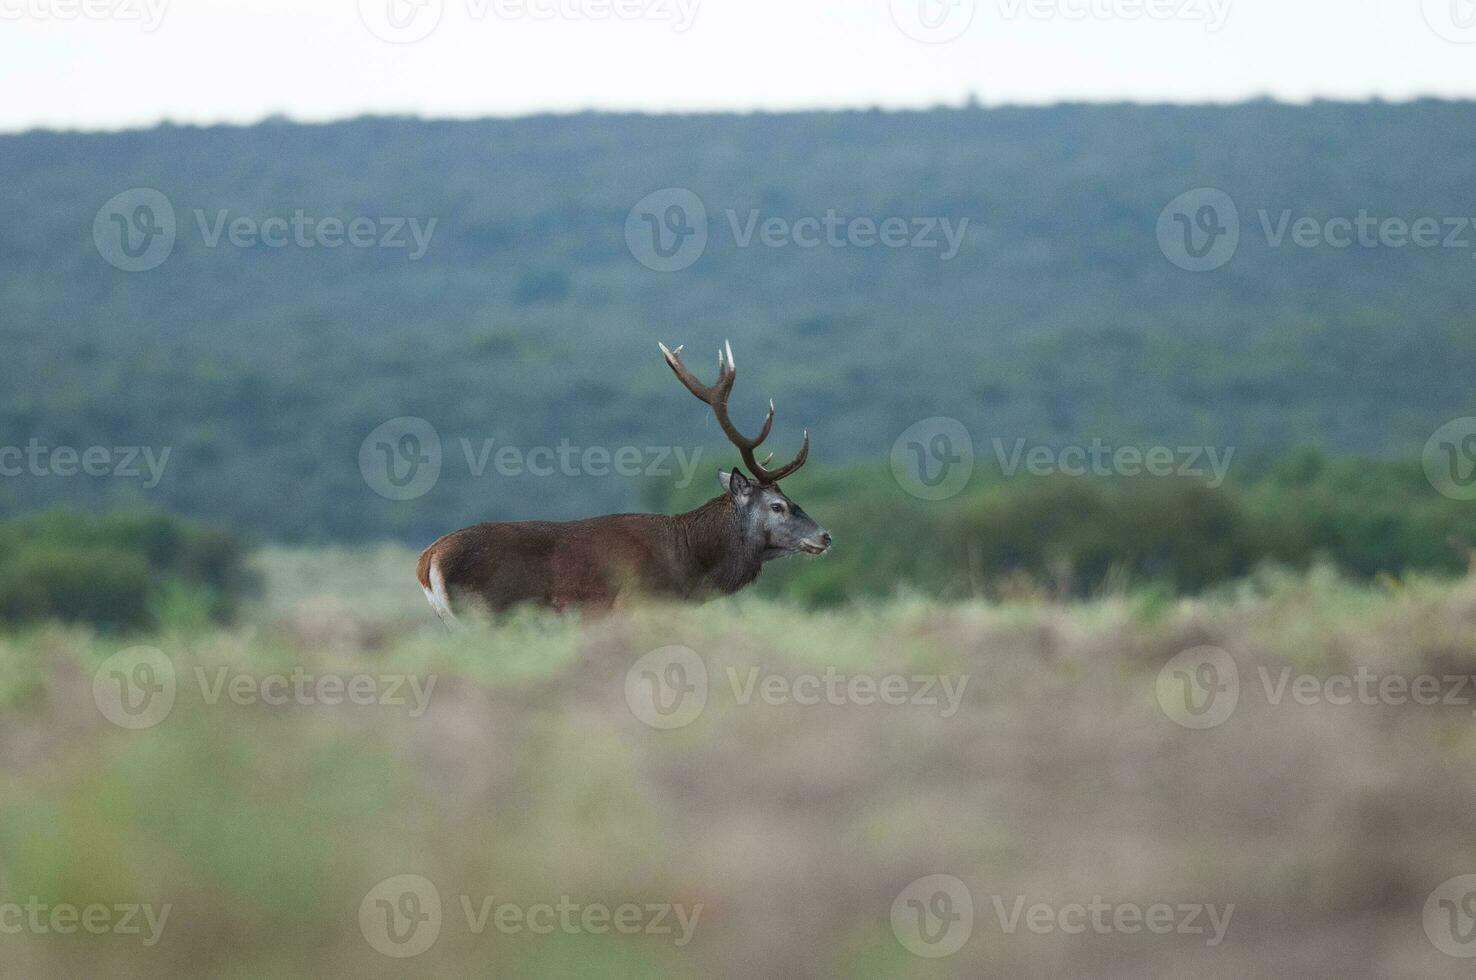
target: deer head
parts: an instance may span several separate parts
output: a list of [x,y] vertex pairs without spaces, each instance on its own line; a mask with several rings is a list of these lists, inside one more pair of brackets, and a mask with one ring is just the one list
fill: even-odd
[[710,407],[728,439],[738,450],[753,479],[736,470],[720,474],[722,484],[732,501],[746,538],[760,544],[765,560],[801,551],[813,554],[823,554],[830,546],[832,537],[779,489],[778,481],[798,470],[807,460],[809,448],[808,430],[804,434],[801,450],[791,462],[772,471],[766,467],[773,457],[771,453],[760,463],[754,453],[770,434],[775,412],[774,402],[770,401],[767,415],[757,436],[750,438],[743,435],[731,421],[727,405],[736,377],[736,367],[730,344],[726,342],[718,356],[718,379],[712,386],[704,385],[685,367],[680,358],[681,346],[673,350],[659,344],[666,361],[678,378],[691,393]]

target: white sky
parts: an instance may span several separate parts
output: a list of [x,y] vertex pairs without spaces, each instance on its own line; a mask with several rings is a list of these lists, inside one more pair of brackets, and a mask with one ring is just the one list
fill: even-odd
[[[1222,101],[1265,95],[1296,101],[1317,97],[1402,99],[1421,95],[1476,96],[1476,0],[0,0],[0,129],[132,127],[160,121],[248,122],[276,112],[301,120],[325,120],[369,112],[458,117],[586,109],[686,110],[956,104],[972,91],[986,104],[1069,100]],[[365,24],[387,25],[393,12],[413,31],[438,26],[414,44],[387,44]],[[925,34],[922,15],[956,39],[922,44],[897,25]],[[1216,31],[1208,23],[1217,7],[1226,20]],[[620,20],[614,10],[644,15]]]

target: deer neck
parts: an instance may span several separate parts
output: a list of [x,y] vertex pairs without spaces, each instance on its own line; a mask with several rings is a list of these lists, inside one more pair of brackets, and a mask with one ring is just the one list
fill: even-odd
[[763,542],[745,539],[736,509],[728,495],[720,495],[693,511],[678,515],[674,519],[679,530],[686,564],[691,573],[693,592],[712,591],[722,594],[731,594],[751,583],[758,577],[763,565]]

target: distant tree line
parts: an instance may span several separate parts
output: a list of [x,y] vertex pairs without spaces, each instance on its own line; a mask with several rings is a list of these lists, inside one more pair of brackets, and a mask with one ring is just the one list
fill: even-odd
[[[719,440],[707,414],[675,385],[656,353],[656,339],[709,353],[730,336],[743,373],[733,411],[756,421],[770,393],[781,403],[779,442],[813,430],[816,462],[840,466],[885,460],[895,437],[918,419],[950,415],[977,435],[1074,446],[1099,436],[1117,443],[1238,446],[1240,459],[1277,458],[1297,447],[1410,459],[1442,422],[1469,414],[1476,345],[1469,304],[1473,248],[1313,247],[1269,241],[1262,223],[1371,215],[1408,221],[1469,215],[1476,104],[1425,100],[1407,104],[1129,106],[684,116],[585,115],[451,123],[386,117],[339,123],[0,135],[0,450],[28,446],[171,451],[156,486],[149,476],[0,473],[0,517],[65,503],[97,509],[153,506],[272,539],[306,542],[395,539],[418,544],[473,520],[577,516],[633,506],[676,476],[504,478],[471,472],[461,444],[502,446],[711,447]],[[939,248],[799,247],[734,236],[754,215],[791,225],[808,217],[969,221],[957,255],[945,261]],[[1201,186],[1221,189],[1240,208],[1240,249],[1221,269],[1195,274],[1173,265],[1159,248],[1159,215],[1181,193]],[[442,439],[442,469],[433,489],[409,501],[378,495],[360,472],[360,445],[379,424],[404,415],[427,419]],[[660,188],[687,188],[705,203],[711,235],[688,268],[666,274],[641,264],[625,237],[633,206]],[[108,264],[93,237],[104,204],[130,188],[154,188],[172,202],[176,240],[161,265],[133,273]],[[395,219],[438,219],[425,248],[311,247],[213,235],[222,222],[298,217],[391,229]],[[1095,496],[1073,507],[1130,506]]]

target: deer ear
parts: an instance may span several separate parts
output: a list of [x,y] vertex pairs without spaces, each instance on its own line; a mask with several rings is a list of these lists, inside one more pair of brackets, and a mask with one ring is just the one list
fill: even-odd
[[752,493],[752,484],[742,473],[735,469],[730,472],[719,471],[720,481],[724,489],[736,500],[746,499]]

